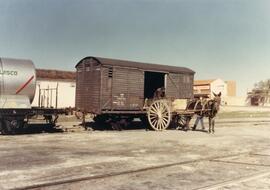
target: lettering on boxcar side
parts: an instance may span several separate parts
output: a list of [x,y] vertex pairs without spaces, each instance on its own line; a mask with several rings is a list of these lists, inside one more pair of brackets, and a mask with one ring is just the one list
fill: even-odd
[[126,99],[125,94],[121,94],[117,96],[114,96],[114,99],[113,104],[117,106],[125,106],[126,102]]

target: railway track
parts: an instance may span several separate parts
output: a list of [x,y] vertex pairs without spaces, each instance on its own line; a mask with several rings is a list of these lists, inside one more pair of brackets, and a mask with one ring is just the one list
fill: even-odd
[[244,182],[260,178],[265,177],[269,175],[270,175],[270,171],[267,171],[263,172],[258,172],[254,174],[243,176],[240,177],[232,180],[229,180],[214,184],[207,186],[194,189],[192,190],[214,190],[219,189],[223,187],[233,185],[235,184]]
[[[238,178],[233,178],[235,179],[228,180],[210,185],[194,189],[192,190],[211,190],[220,189],[220,188],[240,183],[265,177],[270,175],[270,171],[268,170],[264,171],[262,171],[247,175],[243,176],[239,176]],[[257,166],[266,167],[270,167],[270,165],[266,164],[252,164],[244,162],[232,161],[226,161],[218,160],[214,159],[209,161],[216,162],[234,164],[238,164],[250,166]],[[250,155],[255,156],[270,157],[270,155],[262,154],[255,154],[251,153]]]
[[[59,185],[70,184],[83,181],[88,181],[92,180],[103,179],[118,176],[131,174],[143,172],[160,169],[170,167],[176,166],[201,162],[206,161],[213,161],[221,159],[227,158],[244,155],[249,155],[252,153],[248,152],[243,152],[239,153],[231,154],[227,155],[215,156],[203,158],[187,161],[178,162],[166,164],[155,166],[147,167],[134,170],[130,170],[118,172],[109,173],[100,175],[75,178],[62,180],[44,183],[35,184],[21,187],[12,188],[9,190],[26,190],[42,188],[50,187]],[[200,189],[209,188],[211,187],[204,187]],[[221,184],[214,184],[217,185],[221,185],[224,183],[219,183]],[[252,176],[247,176],[250,177]]]

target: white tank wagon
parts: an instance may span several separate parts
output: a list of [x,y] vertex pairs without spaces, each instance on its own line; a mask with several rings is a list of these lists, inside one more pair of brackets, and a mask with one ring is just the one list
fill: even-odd
[[0,108],[31,108],[31,104],[33,100],[35,95],[36,85],[36,73],[34,63],[30,60],[22,60],[14,59],[0,58]]
[[6,58],[0,58],[0,130],[1,134],[15,134],[18,129],[24,127],[28,120],[29,119],[35,116],[40,115],[44,116],[44,120],[48,123],[55,124],[58,117],[59,110],[55,108],[31,107],[31,104],[34,98],[36,90],[36,70],[34,65],[31,60],[14,59]]

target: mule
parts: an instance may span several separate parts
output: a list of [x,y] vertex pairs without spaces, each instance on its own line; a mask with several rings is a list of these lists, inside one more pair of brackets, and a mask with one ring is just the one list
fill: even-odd
[[214,94],[214,98],[209,100],[204,99],[202,100],[192,100],[187,106],[187,110],[194,111],[195,114],[200,116],[207,117],[208,117],[209,123],[209,127],[208,132],[210,133],[214,133],[215,131],[215,118],[217,113],[218,113],[221,101],[221,92],[218,94],[212,93]]
[[214,133],[215,131],[215,118],[220,108],[221,100],[221,92],[219,92],[219,94],[212,93],[214,94],[214,98],[208,101],[207,104],[207,108],[208,110],[209,111],[205,112],[205,116],[208,117],[209,123],[209,128],[208,132],[210,133]]

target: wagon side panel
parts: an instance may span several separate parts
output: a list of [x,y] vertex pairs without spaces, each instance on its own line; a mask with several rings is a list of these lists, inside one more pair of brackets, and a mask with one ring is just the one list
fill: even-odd
[[101,89],[102,93],[101,100],[101,109],[104,110],[111,110],[112,108],[112,93],[113,75],[113,67],[102,67],[101,72],[101,78],[102,82]]
[[101,67],[99,63],[98,64],[96,60],[89,59],[91,60],[84,60],[81,64],[77,66],[77,70],[76,91],[76,107],[81,110],[93,113],[99,113],[100,111],[100,100],[101,72],[100,74]]
[[193,74],[189,74],[188,76],[189,78],[188,82],[186,84],[187,97],[190,98],[194,98],[194,92],[193,88],[194,80],[194,75]]
[[169,73],[167,76],[167,77],[166,96],[171,99],[186,99],[193,98],[193,75],[191,74],[179,73],[177,74],[173,73]]
[[183,98],[188,99],[193,98],[193,75],[189,74],[180,74],[179,79],[180,77],[179,82],[180,80],[179,85],[179,89],[181,93],[181,98]]
[[130,111],[131,110],[141,110],[143,109],[144,99],[144,71],[136,69],[130,69],[128,73],[128,103]]
[[144,74],[142,70],[137,69],[118,67],[114,67],[113,71],[112,98],[112,110],[138,110],[142,109],[143,105],[144,87]]
[[176,99],[181,97],[181,92],[179,88],[179,74],[169,73],[168,75],[167,73],[166,82],[167,82],[166,85],[166,97],[170,99]]

